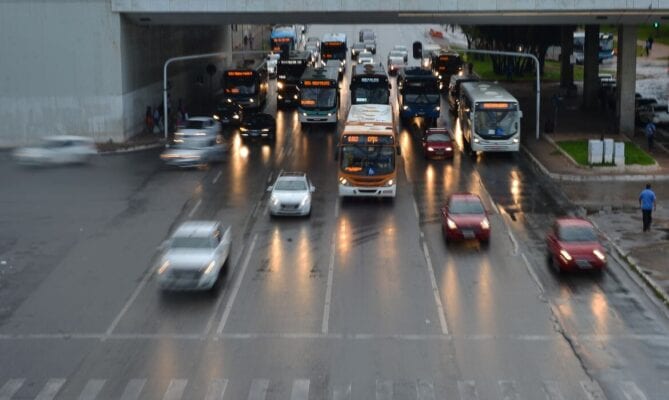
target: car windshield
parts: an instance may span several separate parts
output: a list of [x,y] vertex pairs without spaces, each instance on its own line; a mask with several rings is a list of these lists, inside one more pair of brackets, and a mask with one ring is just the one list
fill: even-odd
[[479,200],[477,199],[466,200],[462,199],[452,200],[449,206],[449,214],[484,214],[484,210],[483,206]]
[[187,120],[185,126],[186,129],[202,129],[206,127],[205,121],[193,120]]
[[517,119],[517,111],[494,111],[489,110],[485,111],[475,111],[475,119],[476,133],[480,136],[487,138],[506,138],[516,133],[518,128]]
[[212,140],[183,140],[185,141],[175,143],[172,148],[179,149],[184,149],[197,150],[212,146],[216,143]]
[[341,167],[342,171],[356,175],[369,176],[387,174],[391,173],[394,169],[395,157],[395,150],[393,146],[358,146],[352,145],[342,147],[342,158]]
[[335,88],[302,88],[300,104],[303,108],[315,109],[322,108],[327,109],[335,107],[337,94]]
[[583,226],[563,226],[559,228],[559,237],[561,241],[568,242],[592,242],[597,240],[597,237],[594,231],[591,227]]
[[301,180],[279,180],[275,185],[274,189],[278,191],[303,191],[307,190],[306,183]]
[[430,134],[427,138],[426,140],[429,142],[437,142],[450,141],[450,137],[448,135],[444,134]]
[[170,246],[170,248],[175,249],[209,249],[214,247],[210,237],[208,236],[177,236],[172,239]]

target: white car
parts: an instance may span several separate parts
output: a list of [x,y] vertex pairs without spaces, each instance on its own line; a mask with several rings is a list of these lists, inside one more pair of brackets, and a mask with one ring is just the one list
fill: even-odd
[[402,45],[395,45],[392,50],[393,51],[398,51],[402,53],[404,58],[405,63],[408,62],[408,50],[406,46]]
[[320,48],[314,44],[310,44],[308,43],[305,47],[305,51],[309,52],[311,56],[312,65],[313,64],[315,64],[319,62],[320,58]]
[[213,288],[219,279],[221,272],[227,269],[231,243],[231,230],[229,226],[224,230],[219,222],[213,221],[187,221],[182,224],[162,246],[164,253],[159,257],[156,269],[158,285],[165,290],[208,290]]
[[278,61],[280,58],[280,54],[278,53],[271,53],[267,55],[266,59],[267,71],[269,76],[271,77],[275,77],[277,73],[277,65]]
[[311,183],[304,172],[281,172],[273,185],[268,187],[266,191],[271,192],[269,206],[269,211],[271,216],[286,215],[309,216],[311,212],[312,194],[316,189]]
[[20,148],[14,151],[13,155],[17,162],[24,165],[45,165],[87,163],[93,155],[97,154],[97,150],[94,142],[91,138],[76,136],[54,136],[41,139],[42,143],[36,146]]
[[371,52],[366,51],[362,51],[364,52],[359,53],[357,59],[357,63],[362,65],[373,64],[374,64],[374,58]]
[[175,140],[193,137],[216,137],[221,131],[221,123],[213,117],[191,117],[185,121],[183,125],[175,133]]
[[224,143],[220,137],[216,138],[207,137],[201,138],[196,138],[178,139],[175,144],[169,147],[161,154],[161,158],[167,165],[185,168],[202,166],[210,163],[223,162],[228,152],[228,145]]
[[407,64],[404,58],[404,54],[400,51],[396,50],[391,50],[388,55],[387,64],[388,75],[396,75],[399,71],[407,66]]
[[313,37],[308,37],[306,41],[306,45],[314,45],[318,47],[320,47],[320,39],[317,37],[315,37],[311,36]]
[[365,44],[361,42],[356,42],[358,43],[355,43],[350,47],[351,57],[353,59],[357,57],[359,53],[360,53],[366,50]]

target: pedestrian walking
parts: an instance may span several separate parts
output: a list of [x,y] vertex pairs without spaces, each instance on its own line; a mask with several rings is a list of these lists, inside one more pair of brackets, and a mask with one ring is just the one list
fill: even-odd
[[652,46],[652,43],[651,38],[648,38],[645,43],[644,49],[645,48],[646,57],[649,57]]
[[145,114],[145,133],[149,134],[153,132],[154,123],[152,110],[151,106],[147,106]]
[[245,34],[243,38],[243,43],[244,49],[246,49],[248,45],[249,39],[248,35]]
[[249,42],[249,48],[252,49],[253,49],[254,36],[250,33],[249,36],[248,40]]
[[650,230],[651,225],[652,221],[652,213],[656,208],[656,195],[652,190],[650,183],[646,185],[646,188],[640,193],[639,202],[642,212],[643,231],[645,232]]
[[158,134],[162,133],[163,129],[162,125],[162,120],[160,115],[159,106],[158,106],[154,109],[153,113],[154,127],[153,133]]
[[653,119],[648,122],[645,127],[645,133],[647,141],[648,149],[650,151],[652,151],[654,146],[654,137],[656,133],[656,126]]

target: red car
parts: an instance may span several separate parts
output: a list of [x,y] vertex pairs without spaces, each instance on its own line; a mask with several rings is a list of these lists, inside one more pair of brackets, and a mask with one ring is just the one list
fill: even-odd
[[428,128],[425,133],[422,140],[422,143],[425,159],[443,158],[452,158],[454,150],[454,141],[448,129],[444,128]]
[[588,221],[582,218],[573,217],[557,218],[546,238],[548,262],[559,272],[566,270],[592,270],[601,271],[606,267],[607,261],[606,252],[599,240],[596,232],[592,224]]
[[442,229],[444,236],[446,242],[458,240],[476,239],[483,244],[488,244],[490,237],[490,222],[485,209],[479,196],[471,193],[459,193],[450,195],[447,200],[447,205],[441,208],[442,220]]

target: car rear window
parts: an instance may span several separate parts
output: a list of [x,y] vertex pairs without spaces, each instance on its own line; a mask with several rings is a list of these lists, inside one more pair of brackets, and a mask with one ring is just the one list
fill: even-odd
[[449,212],[452,214],[484,214],[484,208],[479,200],[471,199],[464,200],[463,198],[458,200],[451,200],[449,207]]
[[561,241],[568,242],[589,242],[596,241],[597,237],[594,231],[591,227],[583,226],[563,226],[559,228],[559,237]]

